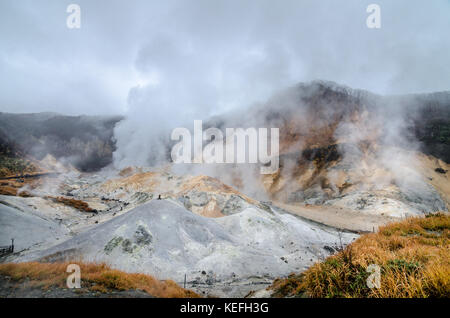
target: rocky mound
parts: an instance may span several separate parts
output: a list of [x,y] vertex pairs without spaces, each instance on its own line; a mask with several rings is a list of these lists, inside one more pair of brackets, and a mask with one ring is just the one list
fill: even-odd
[[209,217],[219,217],[243,211],[244,209],[253,205],[263,207],[258,201],[254,200],[231,187],[214,178],[206,176],[192,176],[188,175],[182,176],[163,171],[140,172],[136,167],[131,175],[123,177],[113,178],[102,183],[95,185],[85,184],[77,189],[70,192],[71,195],[86,198],[99,196],[105,201],[119,201],[125,204],[124,208],[128,210],[152,199],[163,198],[171,198],[180,202],[189,210],[197,214]]
[[43,252],[31,253],[15,261],[39,260],[48,262],[65,261],[72,259],[82,259],[89,262],[105,262],[115,268],[132,272],[138,272],[150,274],[160,279],[170,278],[182,282],[186,273],[190,284],[221,285],[235,281],[244,282],[254,277],[267,278],[286,275],[295,270],[302,270],[320,258],[324,257],[341,245],[348,243],[357,236],[347,233],[343,233],[302,220],[287,214],[272,213],[253,207],[236,214],[219,218],[206,218],[193,213],[175,203],[164,200],[153,200]]

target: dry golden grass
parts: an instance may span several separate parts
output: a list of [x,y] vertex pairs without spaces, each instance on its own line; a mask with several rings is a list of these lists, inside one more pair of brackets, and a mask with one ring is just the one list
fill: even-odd
[[46,198],[51,200],[55,202],[64,204],[64,205],[72,207],[80,211],[89,212],[96,212],[95,210],[89,207],[88,203],[84,202],[84,201],[68,198],[47,196]]
[[17,196],[26,197],[30,197],[32,196],[29,192],[25,191],[20,191],[20,188],[14,186],[8,183],[2,183],[0,186],[0,195]]
[[[172,280],[160,281],[151,276],[143,274],[129,273],[112,269],[104,264],[82,263],[76,263],[80,266],[81,274],[81,287],[94,291],[98,291],[104,293],[116,290],[122,291],[129,290],[142,290],[155,297],[168,298],[187,298],[200,297],[195,293],[180,287]],[[55,286],[65,288],[68,275],[66,271],[67,267],[70,263],[45,263],[31,262],[29,263],[14,263],[0,264],[0,275],[10,276],[14,281],[20,282],[29,279],[32,285],[44,288]]]
[[[337,254],[329,257],[323,262],[317,263],[300,275],[293,274],[285,279],[277,279],[270,288],[274,291],[274,297],[294,296],[299,297],[360,297],[395,298],[450,297],[450,215],[436,214],[421,218],[411,218],[404,221],[381,227],[378,233],[364,235]],[[378,264],[381,269],[381,288],[368,288],[366,282],[369,275],[366,268],[371,264]]]
[[18,189],[10,186],[8,185],[3,185],[1,186],[0,187],[0,195],[4,195],[15,196],[17,195]]

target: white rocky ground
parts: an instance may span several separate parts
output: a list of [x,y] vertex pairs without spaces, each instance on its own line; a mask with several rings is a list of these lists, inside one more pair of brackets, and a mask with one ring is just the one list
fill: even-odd
[[[301,193],[303,203],[261,202],[248,197],[216,179],[204,176],[177,176],[163,170],[154,172],[132,169],[125,175],[103,171],[95,175],[71,173],[52,179],[38,189],[28,190],[36,196],[28,198],[8,196],[0,196],[0,245],[6,245],[15,237],[16,252],[2,261],[27,261],[34,260],[53,261],[70,259],[108,263],[113,267],[132,272],[149,273],[161,279],[172,279],[182,284],[186,275],[188,288],[213,296],[243,296],[252,290],[259,290],[271,283],[273,279],[303,270],[355,239],[358,235],[348,231],[370,231],[380,225],[403,217],[446,208],[448,188],[448,176],[434,172],[433,164],[422,174],[431,177],[433,185],[424,184],[399,191],[396,187],[345,192],[340,197],[321,200],[321,206],[308,205],[307,200],[319,198],[324,192],[309,190]],[[95,213],[83,212],[45,198],[48,194],[86,201]]]
[[[243,296],[250,290],[258,289],[257,283],[269,283],[271,279],[304,269],[333,252],[335,248],[348,243],[355,238],[355,234],[345,233],[299,219],[291,215],[272,212],[253,207],[232,215],[219,218],[209,218],[195,214],[187,210],[179,202],[168,200],[154,200],[131,210],[49,249],[28,253],[18,257],[14,261],[24,261],[37,260],[54,261],[66,259],[105,262],[116,268],[132,272],[141,272],[151,274],[161,279],[173,279],[181,283],[186,273],[189,287],[218,296]],[[60,231],[51,227],[50,231],[42,231],[40,235],[54,235]],[[15,212],[28,217],[29,211]],[[29,232],[38,232],[30,228]],[[34,227],[34,223],[28,225]]]
[[20,209],[2,203],[0,206],[0,245],[10,245],[12,237],[15,241],[15,250],[16,254],[25,253],[31,251],[41,250],[70,238],[69,230],[64,226],[48,218],[39,216],[28,208]]

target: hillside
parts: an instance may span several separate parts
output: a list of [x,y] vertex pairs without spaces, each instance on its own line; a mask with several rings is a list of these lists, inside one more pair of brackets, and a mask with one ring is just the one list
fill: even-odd
[[[5,113],[0,113],[0,160],[6,161],[11,160],[17,160],[17,167],[26,155],[40,161],[48,155],[71,164],[81,171],[94,171],[112,163],[112,153],[115,149],[115,144],[112,138],[115,124],[123,118],[119,116],[66,116],[54,113],[19,114]],[[10,172],[19,172],[24,169],[19,167]]]
[[[186,274],[188,288],[205,296],[240,297],[273,284],[273,279],[282,278],[273,285],[279,296],[307,295],[302,274],[285,279],[290,273],[320,273],[323,260],[336,254],[333,264],[346,269],[361,282],[365,255],[353,256],[365,244],[374,249],[370,257],[377,257],[386,270],[399,267],[407,273],[411,266],[438,266],[425,258],[427,249],[439,259],[448,244],[447,215],[429,217],[430,213],[446,212],[450,209],[449,152],[448,130],[450,101],[448,92],[400,96],[382,96],[328,82],[317,81],[298,85],[280,92],[263,104],[204,120],[204,127],[280,127],[280,169],[272,174],[261,176],[258,165],[176,165],[171,162],[152,162],[152,154],[145,166],[127,166],[120,170],[112,162],[116,148],[114,132],[120,117],[65,116],[56,114],[0,114],[0,148],[3,157],[0,189],[0,245],[5,245],[15,238],[15,253],[0,256],[3,263],[41,262],[57,263],[81,259],[89,263],[107,263],[115,270],[152,275],[157,280],[170,279],[181,285]],[[400,221],[407,222],[415,230],[389,236],[385,226]],[[410,281],[412,296],[441,296],[442,289],[429,290]],[[141,148],[164,153],[172,146],[161,135],[158,144]],[[357,296],[343,284],[342,295],[326,289],[310,296]],[[386,290],[373,295],[359,285],[362,296],[391,296]],[[446,275],[445,266],[436,272],[439,280]],[[334,272],[345,277],[348,272]],[[305,281],[326,285],[311,279]]]
[[[290,215],[261,210],[256,207],[249,207],[239,213],[219,218],[209,218],[197,215],[169,200],[153,200],[89,229],[74,237],[52,247],[34,252],[21,251],[15,258],[15,262],[39,261],[44,262],[64,262],[80,259],[90,262],[111,264],[114,268],[132,272],[151,274],[159,279],[173,279],[181,284],[187,274],[188,287],[212,295],[244,296],[252,288],[252,284],[266,284],[279,275],[286,275],[292,271],[305,269],[316,260],[329,254],[334,247],[340,244],[346,244],[356,237],[355,234],[343,232],[296,218]],[[47,230],[51,235],[61,238],[61,234]],[[11,233],[4,233],[5,238]]]
[[[315,264],[305,272],[298,274],[291,274],[288,278],[276,280],[268,290],[274,297],[356,297],[397,298],[450,297],[450,252],[448,248],[450,241],[450,216],[446,214],[429,215],[424,218],[413,218],[381,227],[377,233],[364,235],[335,255],[329,257],[323,261]],[[366,282],[370,274],[368,268],[372,263],[381,267],[379,288],[369,288]]]
[[278,93],[265,103],[254,106],[245,112],[239,111],[215,117],[205,122],[204,127],[217,127],[223,130],[227,127],[280,127],[280,169],[272,175],[260,175],[258,166],[244,165],[230,166],[216,165],[213,169],[192,167],[193,173],[208,173],[252,197],[296,205],[337,206],[370,214],[415,215],[449,209],[448,175],[450,152],[450,92],[394,96],[383,96],[324,81],[317,81],[309,83],[302,83]]

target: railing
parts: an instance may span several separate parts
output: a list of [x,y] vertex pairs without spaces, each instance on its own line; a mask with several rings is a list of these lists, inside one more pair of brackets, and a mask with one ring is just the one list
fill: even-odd
[[12,254],[14,251],[14,239],[11,239],[12,242],[10,246],[0,246],[0,257],[5,255]]

